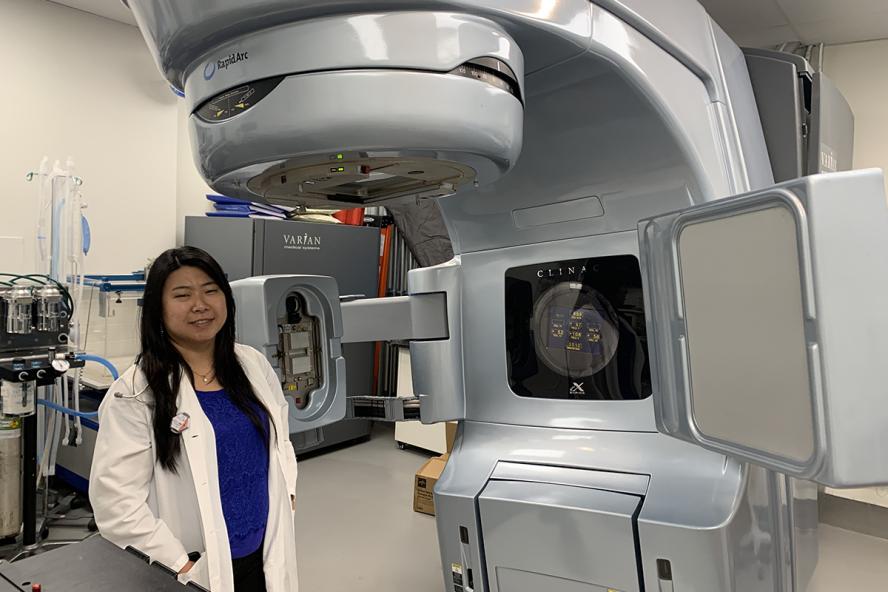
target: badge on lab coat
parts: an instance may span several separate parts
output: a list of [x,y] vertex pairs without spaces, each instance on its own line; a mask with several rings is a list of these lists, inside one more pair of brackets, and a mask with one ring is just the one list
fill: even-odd
[[172,432],[176,434],[180,434],[186,430],[189,426],[190,418],[189,414],[181,412],[174,416],[171,422],[170,428]]

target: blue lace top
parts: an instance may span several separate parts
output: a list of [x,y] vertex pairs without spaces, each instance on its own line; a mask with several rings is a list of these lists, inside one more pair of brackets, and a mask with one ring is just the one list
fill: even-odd
[[[221,501],[233,559],[244,557],[258,550],[263,544],[269,508],[268,481],[269,454],[266,439],[243,412],[236,407],[224,390],[197,392],[198,399],[204,412],[210,420],[215,433]],[[267,415],[260,409],[259,413],[268,435],[269,423]]]

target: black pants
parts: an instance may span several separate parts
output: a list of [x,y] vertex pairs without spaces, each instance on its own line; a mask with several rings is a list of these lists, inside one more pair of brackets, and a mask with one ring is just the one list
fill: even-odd
[[265,578],[263,567],[263,549],[261,545],[258,550],[251,554],[242,558],[232,559],[234,580],[234,588],[235,592],[266,592]]

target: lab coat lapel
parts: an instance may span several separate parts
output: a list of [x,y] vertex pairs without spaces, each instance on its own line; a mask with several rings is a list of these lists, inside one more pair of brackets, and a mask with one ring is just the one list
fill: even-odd
[[276,402],[269,397],[268,390],[265,386],[266,382],[260,368],[251,360],[239,354],[238,358],[256,395],[262,402],[269,413],[269,420],[272,427],[272,432],[273,436],[270,442],[270,446],[279,447],[281,438],[289,438],[289,434],[284,434],[284,426],[281,425],[280,408]]
[[269,419],[274,434],[269,447],[269,513],[265,540],[263,546],[263,557],[267,592],[296,592],[298,588],[298,577],[295,565],[295,531],[289,496],[289,492],[294,490],[296,483],[287,483],[284,455],[289,445],[289,435],[286,422],[287,404],[282,405],[273,397],[262,369],[259,364],[246,355],[238,355],[239,359],[256,394],[264,404],[269,413]]
[[[215,433],[209,420],[203,411],[194,389],[184,375],[179,388],[178,413],[187,413],[189,417],[189,426],[180,435],[193,478],[201,517],[208,564],[209,574],[224,574],[230,571],[231,558],[227,531],[219,500],[221,499],[216,451]],[[221,565],[212,565],[214,558],[219,558]],[[211,587],[216,588],[219,584],[211,581]]]
[[180,385],[179,391],[177,412],[189,415],[189,425],[180,435],[198,492],[198,498],[202,500],[201,493],[208,493],[209,476],[208,466],[215,466],[215,439],[212,426],[203,411],[192,386],[184,375]]
[[[239,355],[239,359],[256,394],[264,404],[269,413],[269,418],[272,429],[273,436],[269,443],[270,459],[280,471],[284,480],[284,492],[295,491],[295,482],[288,482],[284,456],[289,445],[289,434],[285,419],[288,412],[288,407],[286,403],[281,406],[270,394],[266,380],[260,367],[246,356]],[[284,494],[285,499],[288,499],[288,494]]]

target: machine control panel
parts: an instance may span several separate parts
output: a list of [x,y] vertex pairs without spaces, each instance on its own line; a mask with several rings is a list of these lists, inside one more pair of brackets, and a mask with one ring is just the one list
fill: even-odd
[[651,394],[644,307],[639,264],[634,256],[625,255],[552,262],[508,269],[505,280],[506,335],[507,357],[510,387],[518,396],[561,399],[616,400],[644,398]]
[[211,123],[224,121],[248,110],[274,90],[285,77],[279,76],[277,77],[260,80],[231,89],[227,90],[208,100],[196,109],[195,114],[205,121]]

